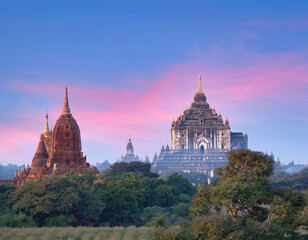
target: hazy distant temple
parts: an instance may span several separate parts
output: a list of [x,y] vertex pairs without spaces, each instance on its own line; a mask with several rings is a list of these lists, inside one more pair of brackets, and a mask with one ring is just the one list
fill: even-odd
[[80,130],[76,121],[70,111],[68,99],[67,89],[65,89],[65,97],[62,112],[56,123],[52,132],[49,129],[48,120],[48,116],[46,113],[46,120],[44,132],[40,135],[38,147],[32,161],[31,168],[28,166],[23,168],[22,172],[17,173],[16,171],[13,181],[16,185],[20,185],[27,180],[35,180],[55,176],[62,176],[67,172],[74,170],[79,174],[83,174],[86,169],[89,169],[89,163],[87,163],[82,151]]
[[139,157],[138,156],[134,154],[134,150],[133,145],[131,140],[131,136],[129,134],[129,138],[126,148],[126,154],[121,156],[121,161],[124,162],[128,163],[134,161],[140,161]]
[[197,92],[194,97],[194,101],[177,119],[172,121],[171,130],[171,145],[162,146],[159,155],[155,154],[153,161],[153,168],[158,172],[169,169],[174,169],[186,172],[200,172],[213,176],[216,168],[225,165],[227,162],[226,153],[235,149],[248,149],[248,136],[240,132],[231,132],[231,130],[228,118],[224,121],[221,114],[216,112],[215,108],[210,107],[201,86],[201,76],[199,76],[199,80]]
[[[123,156],[122,154],[120,161],[123,162],[129,163],[133,161],[143,161],[143,159],[141,158],[139,158],[139,156],[134,154],[134,148],[132,142],[131,137],[129,134],[129,139],[127,144],[126,147],[126,154]],[[146,155],[144,162],[150,163],[148,156]]]

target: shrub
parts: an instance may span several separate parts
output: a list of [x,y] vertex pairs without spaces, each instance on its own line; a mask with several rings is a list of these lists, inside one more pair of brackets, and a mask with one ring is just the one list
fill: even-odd
[[6,226],[9,227],[36,227],[37,225],[33,219],[34,218],[32,218],[28,216],[23,213],[19,213],[7,212],[6,214],[0,215],[0,227]]

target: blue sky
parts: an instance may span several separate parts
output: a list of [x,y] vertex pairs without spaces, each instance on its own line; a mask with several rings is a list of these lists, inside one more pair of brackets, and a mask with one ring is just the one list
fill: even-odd
[[284,162],[308,163],[308,145],[306,137],[308,133],[308,99],[308,67],[308,3],[303,1],[118,1],[1,1],[0,7],[0,144],[1,163],[30,163],[36,149],[40,133],[43,129],[45,112],[48,107],[51,122],[55,122],[61,112],[65,85],[69,88],[71,109],[81,129],[84,153],[92,164],[107,159],[112,162],[124,154],[129,132],[131,133],[135,151],[143,158],[147,153],[151,159],[161,146],[169,142],[171,121],[191,102],[196,91],[198,74],[201,74],[208,102],[230,120],[231,130],[246,132],[249,136],[249,147],[254,150],[273,152]]

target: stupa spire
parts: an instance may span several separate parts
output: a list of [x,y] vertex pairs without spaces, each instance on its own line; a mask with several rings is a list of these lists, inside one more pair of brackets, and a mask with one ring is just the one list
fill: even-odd
[[47,153],[45,145],[43,138],[42,134],[41,136],[40,134],[40,138],[36,153],[37,154],[41,154],[46,155]]
[[131,136],[129,133],[129,138],[126,148],[126,155],[134,154],[134,151],[133,146],[131,140]]
[[199,75],[198,87],[197,92],[198,93],[203,93],[201,82],[201,75]]
[[50,133],[48,121],[48,113],[46,113],[45,119],[46,117],[45,125],[44,134],[45,136]]
[[69,106],[68,97],[67,86],[65,89],[65,95],[64,104],[61,115],[71,115],[70,109]]

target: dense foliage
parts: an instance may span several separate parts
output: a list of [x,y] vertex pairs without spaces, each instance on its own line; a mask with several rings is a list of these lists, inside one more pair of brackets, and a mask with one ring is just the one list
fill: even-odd
[[[247,150],[238,150],[228,153],[229,163],[216,171],[217,178],[214,185],[201,185],[197,188],[192,185],[188,179],[177,173],[171,175],[163,179],[150,171],[150,165],[146,163],[115,163],[97,179],[96,172],[90,170],[80,177],[75,171],[68,172],[64,178],[52,178],[34,182],[30,181],[17,189],[12,185],[4,184],[0,185],[0,226],[20,227],[25,226],[127,226],[131,225],[140,226],[150,226],[154,228],[153,235],[155,239],[184,239],[188,240],[209,239],[301,239],[299,232],[308,231],[308,209],[307,205],[308,195],[306,178],[307,170],[303,169],[300,173],[292,176],[280,173],[273,173],[274,160],[267,155],[260,152],[254,152]],[[286,181],[292,181],[292,184],[280,184],[282,179]]]
[[308,167],[307,167],[305,168],[304,168],[300,171],[291,175],[284,171],[278,171],[273,174],[270,179],[271,181],[271,185],[275,188],[289,188],[297,190],[302,191],[306,190],[308,185]]
[[128,227],[99,227],[95,228],[89,227],[59,227],[23,228],[16,228],[0,227],[0,239],[11,240],[19,240],[23,239],[28,240],[80,240],[149,240],[153,239],[152,233],[153,231],[152,227],[139,227],[132,226]]
[[301,239],[296,230],[307,228],[307,201],[304,194],[290,189],[271,188],[269,178],[273,172],[274,163],[272,158],[260,152],[254,152],[247,150],[238,150],[229,153],[228,156],[229,161],[227,165],[216,170],[219,180],[215,186],[200,186],[192,199],[193,204],[191,208],[192,218],[190,224],[191,228],[190,233],[187,237],[187,227],[179,225],[178,229],[171,227],[161,226],[156,229],[155,233],[156,239],[268,239]]
[[13,203],[12,208],[15,212],[21,212],[33,218],[39,226],[44,225],[92,225],[98,220],[101,213],[105,206],[94,194],[87,191],[82,191],[76,183],[66,178],[53,178],[35,182],[27,182],[13,193],[11,197]]
[[[95,172],[91,170],[86,171],[83,175],[79,176],[76,172],[72,171],[66,174],[65,178],[54,178],[44,179],[40,181],[28,181],[23,186],[16,189],[13,185],[4,184],[0,185],[0,201],[1,205],[0,220],[0,226],[75,226],[79,225],[102,226],[122,226],[135,225],[139,226],[151,222],[151,218],[141,217],[145,209],[158,207],[169,213],[175,217],[182,214],[176,214],[169,208],[181,203],[186,204],[184,209],[188,210],[188,206],[191,196],[195,193],[195,188],[190,184],[188,180],[177,174],[171,175],[167,181],[157,178],[156,174],[150,172],[150,164],[138,163],[134,163],[124,165],[116,163],[110,170],[101,175],[101,181],[97,181]],[[15,219],[13,222],[5,221],[5,219]],[[180,212],[176,207],[174,212]],[[19,219],[21,223],[15,223]],[[174,218],[172,222],[177,222]]]
[[[189,201],[190,197],[193,193],[193,186],[181,176],[175,175],[170,176],[170,182],[155,178],[149,178],[142,175],[131,172],[125,172],[113,177],[104,177],[101,184],[98,184],[96,188],[96,194],[107,206],[102,215],[102,222],[109,223],[109,225],[129,225],[131,224],[140,225],[144,223],[139,216],[146,207],[158,206],[163,208],[173,206],[181,202]],[[192,187],[190,190],[188,186]]]
[[129,163],[123,162],[117,162],[112,165],[105,171],[104,171],[103,175],[107,177],[113,177],[125,172],[132,172],[138,174],[140,174],[146,177],[155,178],[159,177],[159,175],[153,172],[151,172],[151,164],[137,161],[133,161]]

